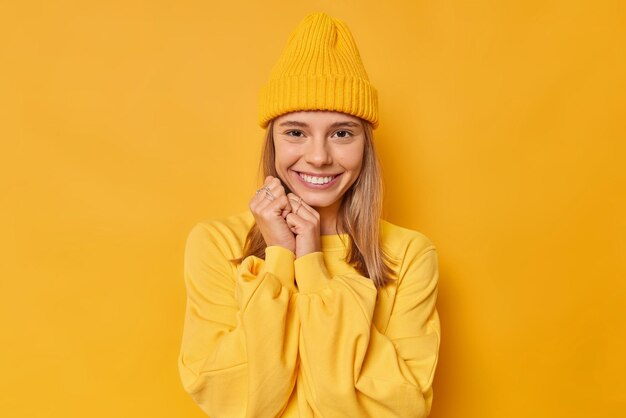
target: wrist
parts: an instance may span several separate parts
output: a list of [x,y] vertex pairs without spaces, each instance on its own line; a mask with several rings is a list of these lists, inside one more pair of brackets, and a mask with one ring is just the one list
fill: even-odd
[[319,252],[319,250],[301,251],[296,250],[295,254],[296,258],[297,259],[303,257],[307,255],[315,252]]
[[321,245],[305,246],[300,246],[296,245],[296,249],[295,252],[296,258],[299,258],[315,252],[321,252]]
[[292,253],[296,254],[296,250],[295,246],[287,244],[281,243],[271,243],[267,242],[266,245],[267,248],[272,247],[280,247],[287,250],[291,251]]

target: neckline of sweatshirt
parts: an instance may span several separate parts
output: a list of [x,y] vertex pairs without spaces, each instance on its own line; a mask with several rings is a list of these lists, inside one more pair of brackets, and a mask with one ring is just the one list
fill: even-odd
[[325,235],[320,235],[321,241],[321,246],[323,251],[338,250],[346,250],[348,247],[349,239],[349,235],[345,233],[341,234]]

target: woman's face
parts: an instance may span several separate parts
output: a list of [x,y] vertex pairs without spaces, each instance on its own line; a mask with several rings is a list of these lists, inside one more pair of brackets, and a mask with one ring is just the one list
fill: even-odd
[[359,118],[339,112],[325,111],[299,111],[281,115],[274,120],[273,130],[275,153],[275,166],[279,176],[292,192],[301,197],[306,203],[316,208],[326,208],[334,205],[337,209],[343,196],[358,177],[362,166],[365,139],[364,128]]

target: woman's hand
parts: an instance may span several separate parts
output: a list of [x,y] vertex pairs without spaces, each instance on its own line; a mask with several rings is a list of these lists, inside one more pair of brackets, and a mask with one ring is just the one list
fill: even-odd
[[295,234],[296,249],[295,252],[297,258],[310,253],[321,251],[320,224],[320,216],[318,212],[307,204],[299,197],[290,192],[287,196],[291,204],[292,211],[286,214],[285,219],[291,231]]
[[264,186],[259,190],[251,200],[249,206],[258,227],[264,239],[267,246],[281,246],[295,253],[296,251],[296,239],[293,232],[287,224],[285,217],[291,210],[291,206],[281,182],[278,178],[269,175],[265,180]]

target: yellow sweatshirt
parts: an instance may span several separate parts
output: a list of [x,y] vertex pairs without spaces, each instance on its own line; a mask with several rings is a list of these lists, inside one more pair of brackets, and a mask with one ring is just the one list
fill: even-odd
[[250,211],[224,219],[199,222],[188,234],[184,262],[184,276],[187,293],[186,315],[178,365],[183,386],[205,413],[212,418],[245,417],[426,417],[430,411],[433,397],[432,386],[440,343],[440,323],[435,305],[438,287],[438,264],[436,248],[426,236],[381,220],[382,249],[395,261],[393,281],[378,292],[372,282],[345,262],[347,235],[325,235],[321,237],[322,251],[296,258],[293,252],[281,246],[268,246],[265,260],[250,255],[239,265],[228,261],[242,256],[243,243],[254,219]]

